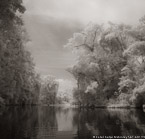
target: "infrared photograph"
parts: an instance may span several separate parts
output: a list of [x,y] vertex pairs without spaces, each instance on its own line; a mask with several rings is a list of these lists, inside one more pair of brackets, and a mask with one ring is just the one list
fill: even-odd
[[0,139],[145,139],[145,0],[0,0]]

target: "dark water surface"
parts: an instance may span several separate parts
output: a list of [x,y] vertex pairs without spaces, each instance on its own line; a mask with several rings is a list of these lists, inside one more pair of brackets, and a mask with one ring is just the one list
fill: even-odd
[[6,107],[4,110],[0,109],[0,139],[92,139],[94,135],[105,136],[109,136],[134,135],[145,136],[145,113],[141,110],[132,110],[112,109],[106,110],[108,109],[100,109],[90,110],[74,108],[52,107],[39,107],[33,106],[35,107]]

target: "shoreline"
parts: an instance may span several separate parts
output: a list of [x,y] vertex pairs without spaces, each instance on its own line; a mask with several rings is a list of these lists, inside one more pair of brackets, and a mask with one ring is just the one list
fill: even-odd
[[70,104],[71,105],[59,104],[53,104],[55,105],[51,104],[50,105],[44,104],[29,104],[23,105],[15,104],[12,104],[8,105],[1,105],[0,108],[5,107],[29,107],[33,106],[31,107],[36,106],[40,106],[44,107],[42,106],[53,107],[66,107],[70,108],[68,107],[73,108],[88,109],[95,109],[99,108],[106,109],[145,109],[145,105],[141,106],[143,107],[139,107],[132,105],[107,105],[109,106],[103,105],[89,106],[72,105]]

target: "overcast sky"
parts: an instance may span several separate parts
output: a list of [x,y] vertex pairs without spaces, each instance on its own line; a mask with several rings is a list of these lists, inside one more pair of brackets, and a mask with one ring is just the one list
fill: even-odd
[[72,37],[73,33],[79,31],[85,27],[90,21],[93,22],[100,23],[110,21],[118,23],[119,22],[130,24],[136,24],[139,18],[145,15],[145,0],[24,0],[24,4],[27,10],[24,16],[25,25],[30,37],[31,41],[28,48],[32,53],[32,55],[36,64],[36,70],[43,75],[51,74],[59,78],[70,79],[71,77],[65,70],[66,67],[74,63],[75,56],[70,51],[63,48],[69,38]]

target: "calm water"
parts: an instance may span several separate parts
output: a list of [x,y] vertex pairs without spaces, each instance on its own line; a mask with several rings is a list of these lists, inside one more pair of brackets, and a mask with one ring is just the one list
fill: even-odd
[[140,110],[120,110],[118,109],[114,110],[98,109],[92,110],[68,108],[50,107],[37,107],[26,107],[25,108],[19,107],[8,107],[4,110],[0,110],[0,139],[92,139],[94,134],[95,136],[100,135],[106,135],[111,136],[120,135],[145,135],[145,113]]

